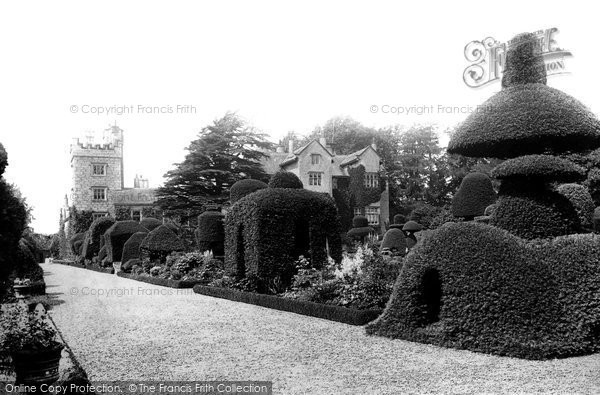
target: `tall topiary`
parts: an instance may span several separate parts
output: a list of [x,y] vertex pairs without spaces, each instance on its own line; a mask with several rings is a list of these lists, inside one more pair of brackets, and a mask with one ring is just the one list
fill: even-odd
[[115,220],[110,217],[100,217],[93,221],[89,229],[86,233],[86,237],[83,243],[82,251],[82,255],[87,259],[92,259],[93,257],[98,255],[98,253],[104,242],[103,237],[104,233],[115,223]]
[[132,267],[126,264],[132,260],[137,260],[141,259],[141,252],[140,247],[142,242],[147,236],[149,232],[136,232],[124,243],[121,261],[123,265],[122,268],[123,271],[127,271]]
[[82,233],[77,233],[72,236],[69,241],[71,252],[76,256],[80,256],[82,252],[82,245],[84,240],[86,236],[86,232],[80,232]]
[[184,246],[181,240],[176,233],[172,231],[167,225],[162,225],[149,232],[140,245],[140,250],[146,252],[151,260],[157,260],[161,263],[165,262],[167,255],[175,251],[184,251]]
[[594,210],[595,208],[593,199],[589,191],[585,186],[573,183],[566,184],[562,184],[557,187],[557,192],[566,197],[572,205],[576,212],[579,218],[581,226],[584,228],[592,228],[593,224]]
[[520,34],[512,40],[507,53],[506,67],[502,83],[503,89],[481,106],[488,110],[473,113],[459,127],[448,145],[448,153],[477,157],[511,158],[494,169],[492,176],[502,180],[496,209],[489,222],[527,239],[551,237],[576,232],[579,228],[579,219],[576,212],[563,196],[553,191],[552,184],[556,182],[571,182],[583,176],[582,169],[570,162],[551,155],[567,152],[585,151],[600,147],[600,123],[593,113],[572,97],[558,90],[546,86],[545,71],[535,34]]
[[471,220],[475,217],[484,215],[486,207],[494,203],[496,199],[496,194],[493,188],[491,180],[485,173],[474,172],[466,175],[463,179],[457,192],[452,199],[452,216],[459,217]]
[[303,182],[299,179],[297,175],[291,172],[283,171],[279,171],[272,176],[268,184],[269,188],[282,188],[303,189]]
[[260,180],[252,179],[243,179],[233,184],[230,190],[230,200],[231,204],[233,204],[245,196],[258,190],[263,189],[268,187],[268,185]]
[[136,221],[128,220],[130,221],[116,221],[104,234],[107,259],[108,262],[119,262],[122,257],[123,247],[127,240],[134,234],[138,232],[147,232],[147,230]]
[[206,211],[198,216],[198,227],[195,231],[197,248],[201,251],[212,251],[214,255],[220,256],[224,255],[224,215],[215,208]]
[[355,241],[364,242],[367,237],[376,233],[375,229],[369,226],[368,219],[364,216],[355,216],[352,221],[353,226],[346,234],[351,240]]

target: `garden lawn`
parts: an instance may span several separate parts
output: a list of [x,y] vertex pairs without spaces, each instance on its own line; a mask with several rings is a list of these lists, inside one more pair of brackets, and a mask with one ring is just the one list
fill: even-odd
[[600,393],[600,355],[545,361],[531,361],[498,357],[378,337],[366,337],[363,328],[196,294],[190,289],[173,289],[142,283],[112,275],[61,265],[45,264],[47,291],[63,303],[57,303],[50,312],[62,334],[92,381],[108,380],[265,380],[274,382],[274,394],[388,394],[413,393]]

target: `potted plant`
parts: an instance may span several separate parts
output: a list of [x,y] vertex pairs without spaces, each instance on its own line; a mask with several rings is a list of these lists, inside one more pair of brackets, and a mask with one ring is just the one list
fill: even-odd
[[22,279],[16,278],[14,281],[13,288],[16,298],[20,299],[24,299],[32,295],[33,291],[33,285],[30,280],[31,279],[26,278]]
[[24,303],[18,303],[4,305],[0,311],[0,349],[11,355],[16,373],[16,384],[38,384],[51,383],[57,380],[59,376],[58,371],[61,352],[64,346],[56,340],[56,331],[49,321],[45,311],[37,308],[30,312],[28,306]]

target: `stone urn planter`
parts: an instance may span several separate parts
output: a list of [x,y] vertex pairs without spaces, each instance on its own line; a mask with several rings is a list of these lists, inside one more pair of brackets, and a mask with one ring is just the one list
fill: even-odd
[[45,384],[49,384],[59,379],[59,364],[64,346],[59,343],[55,343],[48,348],[37,350],[25,350],[27,349],[13,351],[11,354],[14,365],[16,376],[16,383],[21,384],[33,384],[38,385]]
[[31,283],[29,279],[25,279],[21,280],[17,278],[14,282],[13,287],[14,292],[17,299],[25,299],[29,297],[33,294],[34,288],[33,284]]

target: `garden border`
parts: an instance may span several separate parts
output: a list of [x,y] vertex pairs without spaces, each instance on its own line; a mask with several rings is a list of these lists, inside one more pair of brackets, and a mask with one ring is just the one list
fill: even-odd
[[374,320],[381,314],[383,310],[370,309],[368,310],[359,310],[347,308],[339,306],[329,305],[306,301],[301,301],[277,296],[245,292],[232,289],[199,285],[195,285],[193,289],[195,293],[259,306],[328,320],[353,325],[362,326]]
[[103,268],[92,266],[87,266],[77,263],[73,261],[63,260],[55,260],[51,263],[56,263],[64,265],[66,265],[78,268],[90,270],[102,273],[110,274],[114,274],[114,268]]
[[145,276],[141,276],[129,273],[122,272],[118,272],[117,276],[121,277],[154,285],[163,286],[171,288],[184,289],[190,289],[197,285],[199,281],[193,280],[180,280],[166,279],[157,277]]

